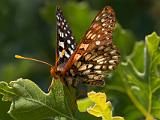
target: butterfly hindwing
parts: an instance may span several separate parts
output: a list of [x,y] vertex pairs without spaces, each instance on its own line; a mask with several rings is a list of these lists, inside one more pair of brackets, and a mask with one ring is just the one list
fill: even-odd
[[[115,24],[115,16],[114,12],[111,7],[105,7],[96,17],[92,23],[91,26],[86,33],[81,42],[67,63],[65,67],[65,71],[71,75],[73,75],[79,78],[79,79],[82,78],[84,84],[85,83],[86,83],[90,85],[98,86],[102,86],[105,84],[104,79],[106,72],[110,72],[111,71],[118,65],[120,56],[119,52],[115,46],[112,42],[112,32],[114,28]],[[72,83],[71,81],[72,86],[77,86],[78,83],[79,85],[79,81],[75,79],[73,79]]]
[[66,20],[63,15],[62,11],[61,11],[60,7],[57,7],[56,13],[57,23],[57,48],[56,55],[57,53],[56,59],[58,59],[58,63],[57,63],[58,65],[66,63],[76,48],[75,38],[73,37],[72,32]]

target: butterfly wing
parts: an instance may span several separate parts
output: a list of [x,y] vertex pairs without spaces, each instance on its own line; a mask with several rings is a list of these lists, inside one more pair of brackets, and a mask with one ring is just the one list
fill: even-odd
[[58,6],[56,10],[57,26],[57,44],[56,59],[57,63],[56,61],[57,66],[61,64],[65,64],[68,60],[76,48],[75,38],[73,37],[72,32],[65,18],[64,17],[62,12],[59,6]]
[[107,6],[100,12],[98,14],[92,23],[91,26],[86,33],[81,42],[65,66],[64,70],[64,74],[72,75],[73,77],[78,79],[70,79],[66,80],[73,86],[76,86],[81,82],[96,86],[102,86],[105,84],[104,79],[106,72],[110,72],[111,71],[116,67],[119,62],[119,58],[120,58],[119,52],[116,47],[112,42],[112,32],[114,28],[115,24],[115,16],[114,12],[112,8]]

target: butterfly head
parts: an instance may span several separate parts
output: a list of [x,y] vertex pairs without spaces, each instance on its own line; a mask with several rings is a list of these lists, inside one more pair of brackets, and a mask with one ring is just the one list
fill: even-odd
[[57,68],[58,67],[55,66],[51,67],[50,71],[51,75],[55,78],[53,79],[58,79],[59,78]]

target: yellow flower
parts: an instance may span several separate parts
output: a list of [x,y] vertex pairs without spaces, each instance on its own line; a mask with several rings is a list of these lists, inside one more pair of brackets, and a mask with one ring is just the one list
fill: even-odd
[[102,120],[124,120],[123,118],[118,116],[116,117],[112,117],[112,106],[110,101],[107,101],[107,97],[106,97],[105,93],[98,92],[98,93],[91,91],[93,92],[88,93],[88,98],[95,103],[92,107],[91,105],[87,110],[88,113],[97,117],[102,117]]

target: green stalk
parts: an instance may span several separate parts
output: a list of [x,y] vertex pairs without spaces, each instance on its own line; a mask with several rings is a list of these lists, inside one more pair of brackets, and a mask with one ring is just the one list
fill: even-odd
[[150,119],[145,119],[148,120],[154,120],[152,119],[151,118],[153,118],[152,115],[149,114],[145,109],[139,102],[136,98],[132,93],[130,89],[127,88],[127,93],[129,97],[135,106],[146,118],[150,118]]
[[[144,63],[145,61],[144,68],[145,72],[144,73],[144,81],[145,79],[148,83],[148,87],[149,91],[147,92],[149,92],[148,97],[148,108],[147,115],[145,115],[146,119],[147,120],[154,120],[153,116],[149,113],[151,113],[152,99],[152,93],[151,88],[150,84],[151,86],[150,79],[150,74],[151,76],[150,71],[151,65],[149,52],[148,51],[147,43],[145,43],[144,54],[145,55],[144,58]],[[147,41],[148,40],[144,41],[147,42]]]

